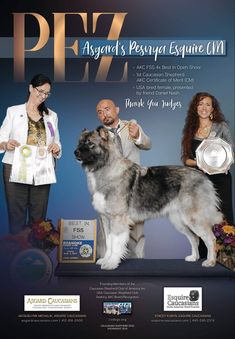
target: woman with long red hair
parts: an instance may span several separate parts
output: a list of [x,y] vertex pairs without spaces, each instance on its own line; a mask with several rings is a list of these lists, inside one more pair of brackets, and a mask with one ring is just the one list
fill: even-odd
[[[211,94],[204,92],[198,92],[192,99],[189,105],[183,131],[182,144],[182,160],[185,165],[188,166],[197,168],[196,154],[196,150],[203,140],[208,137],[220,137],[231,145],[234,151],[234,144],[229,127],[221,110],[218,100]],[[230,171],[226,173],[222,173],[210,175],[206,174],[213,183],[221,202],[220,207],[226,221],[230,224],[234,224],[232,201],[232,179]],[[203,246],[199,246],[201,256],[205,256],[205,251],[203,251]]]

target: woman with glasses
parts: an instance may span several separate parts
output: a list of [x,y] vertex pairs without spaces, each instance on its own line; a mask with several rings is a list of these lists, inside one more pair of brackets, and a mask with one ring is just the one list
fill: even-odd
[[[45,102],[51,93],[51,82],[49,78],[42,74],[37,74],[32,79],[29,85],[29,91],[27,103],[10,107],[7,109],[7,113],[0,130],[0,152],[5,152],[3,159],[3,174],[6,197],[8,212],[10,232],[14,234],[22,230],[23,227],[36,221],[41,220],[46,218],[47,209],[50,187],[50,183],[41,184],[36,184],[34,178],[32,184],[20,183],[10,179],[13,168],[13,160],[15,165],[15,161],[14,156],[16,148],[20,149],[20,146],[24,145],[18,169],[19,175],[21,179],[25,177],[29,168],[29,163],[27,158],[31,155],[33,148],[39,154],[38,158],[45,159],[46,155],[52,153],[53,159],[61,157],[61,147],[59,135],[57,114],[46,107]],[[30,166],[37,167],[36,162],[30,164]],[[38,175],[43,174],[43,168],[42,168]],[[39,167],[44,163],[39,161]]]

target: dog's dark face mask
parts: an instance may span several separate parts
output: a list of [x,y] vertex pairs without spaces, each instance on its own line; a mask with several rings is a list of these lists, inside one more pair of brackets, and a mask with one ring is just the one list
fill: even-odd
[[83,166],[88,168],[88,169],[93,171],[97,170],[105,165],[107,161],[109,156],[108,145],[109,135],[107,130],[101,127],[93,131],[88,131],[86,128],[81,134],[78,145],[74,153],[77,160],[81,162]]

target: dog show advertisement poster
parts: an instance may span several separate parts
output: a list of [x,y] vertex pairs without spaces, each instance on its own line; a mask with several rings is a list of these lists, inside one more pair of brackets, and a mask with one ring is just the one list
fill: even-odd
[[[14,234],[10,232],[8,216],[17,212],[8,208],[17,195],[12,188],[9,193],[1,173],[0,197],[1,201],[0,213],[1,323],[2,338],[120,338],[189,338],[232,337],[235,333],[235,287],[234,283],[235,231],[232,222],[224,224],[217,206],[218,202],[207,168],[197,171],[183,165],[181,145],[189,105],[197,93],[209,93],[218,101],[234,144],[234,44],[235,4],[233,0],[121,0],[11,1],[0,2],[0,76],[1,80],[0,125],[1,172],[11,164],[17,144],[6,145],[4,136],[15,139],[23,133],[24,112],[19,113],[16,106],[29,107],[27,103],[32,91],[35,98],[43,98],[47,107],[54,112],[37,123],[27,116],[28,140],[34,137],[30,134],[36,127],[37,151],[33,160],[30,146],[23,142],[25,152],[18,152],[15,170],[18,181],[11,184],[29,187],[26,176],[32,175],[29,165],[38,173],[38,178],[48,170],[56,178],[50,186],[46,217],[29,224],[26,219],[34,209],[26,200],[25,223]],[[221,168],[225,161],[229,165],[224,172],[231,173],[233,201],[235,176],[232,151],[220,139],[214,148],[210,160],[215,168],[218,163],[213,154],[220,154]],[[46,167],[49,141],[60,143],[62,148],[52,166]],[[52,83],[50,87],[29,86],[32,78],[39,73],[47,76]],[[198,234],[206,240],[209,249],[207,258],[197,258]],[[110,119],[110,104],[120,119],[117,131],[102,126]],[[204,230],[205,219],[214,224],[214,232]],[[222,253],[216,264],[215,236]],[[207,126],[198,133],[208,138]],[[19,123],[15,124],[13,113],[18,114]],[[57,228],[61,219],[64,223],[62,229]],[[39,205],[44,198],[36,196]]]

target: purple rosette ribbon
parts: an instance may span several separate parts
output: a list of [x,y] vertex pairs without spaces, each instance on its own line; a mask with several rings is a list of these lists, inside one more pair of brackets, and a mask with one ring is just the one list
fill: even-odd
[[51,134],[51,137],[54,137],[55,135],[55,133],[52,125],[51,122],[47,122],[47,124]]

